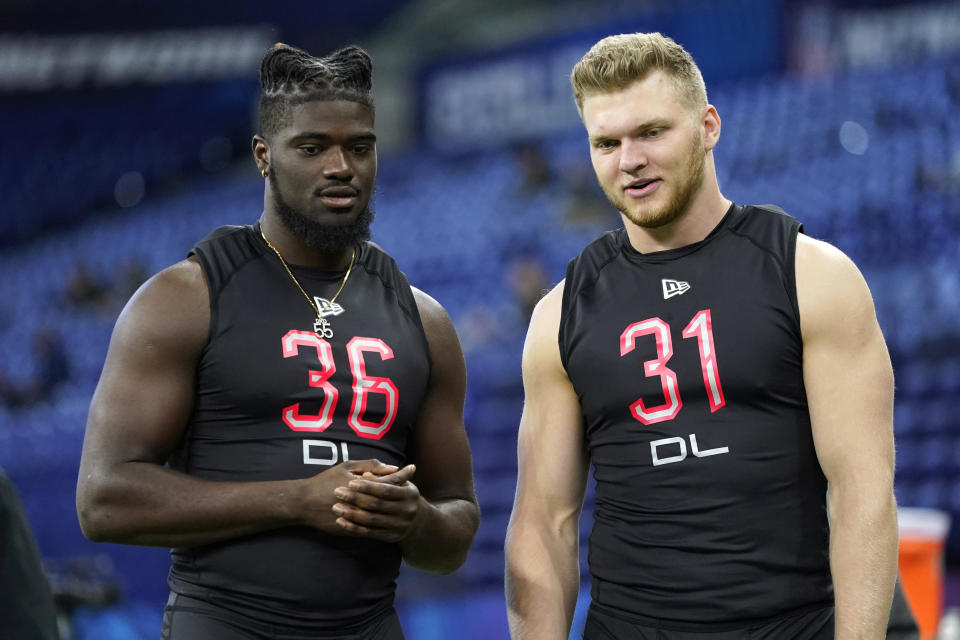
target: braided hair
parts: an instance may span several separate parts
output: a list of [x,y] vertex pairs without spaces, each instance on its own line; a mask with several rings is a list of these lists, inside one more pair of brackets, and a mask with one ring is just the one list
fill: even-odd
[[278,42],[267,51],[262,60],[260,70],[261,95],[259,105],[259,130],[261,135],[270,137],[286,125],[292,107],[311,101],[347,100],[374,108],[372,93],[372,61],[366,51],[356,46],[348,46],[321,58],[314,57],[302,50]]

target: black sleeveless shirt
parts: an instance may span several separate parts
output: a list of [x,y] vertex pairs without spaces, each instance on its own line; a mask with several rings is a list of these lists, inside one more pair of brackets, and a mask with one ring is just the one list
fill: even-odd
[[[172,467],[198,477],[218,481],[268,481],[311,477],[342,461],[372,458],[400,466],[406,463],[406,449],[428,382],[430,365],[427,341],[411,288],[391,257],[370,242],[358,245],[355,267],[327,317],[334,335],[323,339],[312,331],[316,314],[254,226],[219,228],[193,248],[209,285],[211,312],[210,335],[197,369],[195,406],[185,437],[170,462]],[[290,527],[197,548],[172,550],[172,567],[168,581],[172,591],[204,600],[266,623],[319,631],[342,629],[357,625],[392,606],[401,553],[397,545],[351,537],[328,535],[308,527]],[[337,289],[345,273],[293,267],[294,274],[321,309]]]
[[562,361],[581,403],[587,445],[597,483],[595,513],[589,555],[594,602],[681,629],[736,627],[809,607],[832,605],[825,498],[826,481],[815,455],[802,375],[802,343],[796,297],[794,258],[800,223],[775,207],[733,206],[714,230],[701,242],[671,250],[642,254],[633,249],[623,228],[594,240],[568,267],[559,337]]

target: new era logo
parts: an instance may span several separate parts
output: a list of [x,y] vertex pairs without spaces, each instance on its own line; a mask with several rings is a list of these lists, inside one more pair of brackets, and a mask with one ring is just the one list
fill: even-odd
[[327,299],[316,296],[315,295],[314,300],[320,312],[320,317],[335,316],[342,314],[344,312],[344,308],[340,304],[335,302],[331,306]]
[[674,296],[683,294],[691,288],[688,282],[669,279],[662,279],[663,297],[667,299]]

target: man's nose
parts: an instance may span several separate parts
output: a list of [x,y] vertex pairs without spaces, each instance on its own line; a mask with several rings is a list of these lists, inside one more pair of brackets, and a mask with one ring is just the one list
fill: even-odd
[[648,160],[645,146],[639,141],[628,139],[621,144],[621,149],[619,167],[620,170],[626,173],[634,173],[636,170],[641,169],[648,164]]
[[333,146],[328,150],[323,169],[323,173],[324,177],[331,178],[346,179],[352,177],[352,169],[342,148],[338,146]]

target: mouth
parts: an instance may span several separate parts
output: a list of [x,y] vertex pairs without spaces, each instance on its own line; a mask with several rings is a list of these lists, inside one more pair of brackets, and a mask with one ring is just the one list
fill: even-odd
[[624,187],[624,191],[630,196],[636,198],[641,198],[651,194],[657,189],[662,180],[658,178],[651,179],[647,179],[635,180]]
[[344,209],[352,207],[357,201],[359,193],[356,189],[348,186],[330,186],[319,190],[316,195],[327,208],[334,209]]

